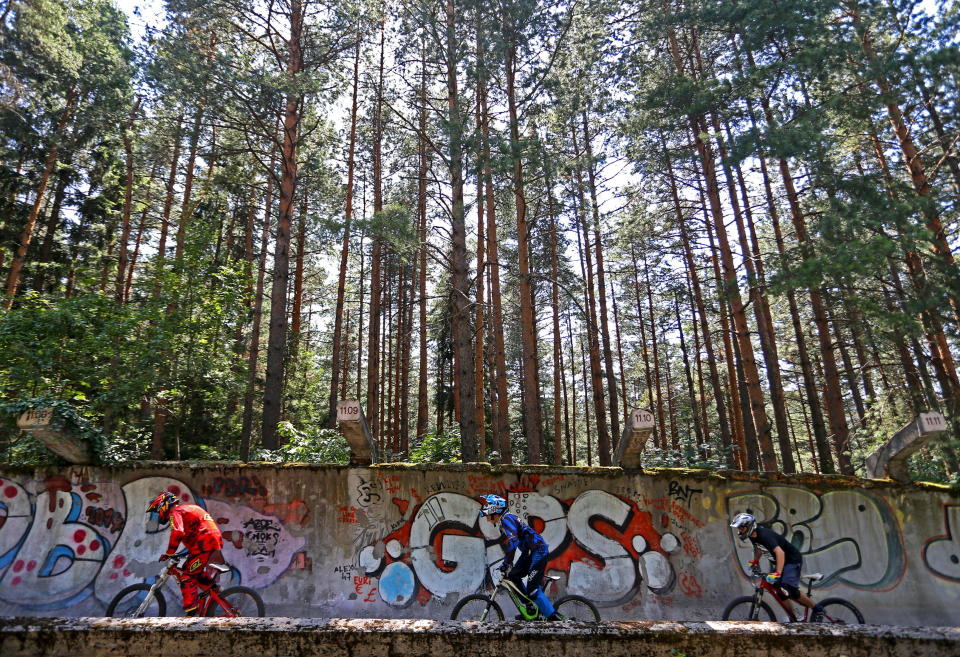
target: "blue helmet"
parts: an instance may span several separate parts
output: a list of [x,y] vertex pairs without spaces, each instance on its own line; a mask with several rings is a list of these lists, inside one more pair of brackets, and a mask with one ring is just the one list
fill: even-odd
[[494,494],[480,496],[484,503],[480,510],[479,514],[481,517],[505,512],[507,508],[507,503],[504,498]]

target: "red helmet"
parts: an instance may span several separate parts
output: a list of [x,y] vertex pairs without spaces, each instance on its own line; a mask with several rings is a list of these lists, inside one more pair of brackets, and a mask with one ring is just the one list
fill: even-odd
[[166,522],[169,518],[170,513],[173,507],[181,503],[179,497],[168,491],[164,491],[154,498],[147,507],[145,512],[149,513],[153,512],[157,513],[162,522]]

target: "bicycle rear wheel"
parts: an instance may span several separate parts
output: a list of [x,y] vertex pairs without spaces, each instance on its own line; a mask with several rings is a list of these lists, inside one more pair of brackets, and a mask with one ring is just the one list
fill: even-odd
[[265,613],[265,605],[260,595],[255,591],[247,587],[240,586],[227,589],[219,593],[219,597],[225,602],[228,608],[220,604],[216,598],[211,597],[206,615],[209,617],[213,616],[224,617],[263,617]]
[[561,616],[563,620],[574,620],[586,622],[600,622],[600,616],[599,611],[593,603],[584,597],[575,595],[569,595],[560,598],[554,604],[556,612]]
[[502,610],[498,603],[494,601],[488,596],[480,594],[474,594],[461,599],[454,608],[451,614],[451,620],[470,621],[484,621],[489,622],[504,621],[504,616]]
[[823,622],[837,624],[862,624],[865,622],[861,613],[852,603],[840,598],[828,598],[820,603],[824,610]]
[[753,596],[742,596],[735,599],[729,603],[723,612],[722,616],[722,620],[740,621],[775,621],[776,618],[772,610],[766,602],[762,601],[756,602]]
[[107,608],[106,613],[108,617],[126,618],[141,617],[161,617],[166,615],[166,602],[162,593],[158,590],[143,613],[137,614],[138,609],[149,593],[151,585],[144,583],[129,586],[121,590],[112,600]]

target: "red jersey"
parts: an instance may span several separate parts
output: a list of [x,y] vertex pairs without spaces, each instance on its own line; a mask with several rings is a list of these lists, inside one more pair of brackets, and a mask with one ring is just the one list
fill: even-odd
[[191,553],[198,553],[222,548],[223,544],[221,532],[216,522],[206,510],[196,505],[188,504],[181,504],[174,507],[170,513],[171,534],[167,552],[172,555],[176,550],[177,546],[182,542]]

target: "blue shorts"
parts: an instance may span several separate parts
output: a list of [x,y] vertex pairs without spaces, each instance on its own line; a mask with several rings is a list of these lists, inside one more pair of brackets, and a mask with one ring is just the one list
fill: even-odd
[[781,586],[789,593],[791,598],[798,596],[800,592],[800,586],[801,564],[792,564],[786,564],[781,573],[780,582]]

